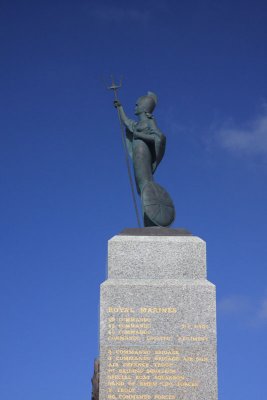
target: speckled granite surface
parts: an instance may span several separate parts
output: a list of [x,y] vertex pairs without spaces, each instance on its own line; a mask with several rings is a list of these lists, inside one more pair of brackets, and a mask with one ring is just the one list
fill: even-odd
[[108,253],[108,278],[101,286],[100,315],[100,400],[217,400],[216,313],[215,286],[206,280],[206,246],[203,240],[195,236],[136,236],[118,235],[109,240]]

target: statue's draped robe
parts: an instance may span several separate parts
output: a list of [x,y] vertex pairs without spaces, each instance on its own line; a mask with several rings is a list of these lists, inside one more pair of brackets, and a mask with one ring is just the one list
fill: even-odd
[[147,112],[145,118],[140,118],[138,122],[131,120],[126,116],[122,107],[119,108],[120,116],[126,128],[126,144],[129,155],[132,159],[137,190],[141,197],[143,217],[145,226],[169,226],[173,221],[175,217],[175,211],[173,203],[167,191],[154,181],[153,175],[155,172],[164,155],[166,143],[165,135],[159,130],[153,116]]
[[[151,171],[153,175],[157,167],[161,161],[165,153],[166,139],[165,135],[158,129],[154,120],[150,117],[147,121],[149,125],[149,131],[145,133],[148,134],[154,139],[153,142],[148,142],[144,139],[136,139],[139,140],[143,140],[148,146],[151,153]],[[131,125],[131,130],[126,127],[126,142],[129,155],[133,160],[133,153],[135,149],[133,143],[134,139],[135,141],[134,135],[137,125],[137,123],[133,121]]]

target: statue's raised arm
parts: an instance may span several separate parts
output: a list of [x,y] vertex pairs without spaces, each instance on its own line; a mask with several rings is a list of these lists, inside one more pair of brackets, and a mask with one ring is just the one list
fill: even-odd
[[120,117],[121,120],[127,129],[131,132],[133,132],[134,128],[134,127],[136,124],[137,123],[133,120],[129,119],[125,113],[123,108],[121,104],[118,100],[115,100],[114,102],[114,106],[118,109]]
[[141,97],[137,100],[135,108],[135,114],[138,118],[138,121],[131,120],[126,115],[120,102],[115,99],[114,106],[118,109],[120,117],[126,129],[126,141],[129,154],[133,161],[135,179],[138,193],[141,195],[144,226],[169,226],[173,221],[175,217],[175,211],[173,203],[167,191],[158,184],[154,182],[153,175],[157,167],[161,161],[165,153],[166,137],[159,129],[153,116],[152,113],[157,103],[157,97],[153,92],[148,92],[147,95]]

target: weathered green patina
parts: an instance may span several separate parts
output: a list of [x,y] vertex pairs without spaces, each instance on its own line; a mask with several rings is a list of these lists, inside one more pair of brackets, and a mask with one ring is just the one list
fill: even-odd
[[175,215],[175,209],[171,198],[165,189],[156,183],[152,177],[155,172],[165,153],[166,139],[165,135],[161,132],[157,125],[152,113],[157,103],[157,97],[153,92],[148,92],[147,95],[141,97],[136,101],[135,114],[138,118],[138,121],[131,120],[126,115],[121,104],[118,100],[114,100],[114,106],[118,109],[121,120],[126,128],[126,141],[129,154],[132,159],[133,163],[137,191],[141,197],[143,214],[144,226],[160,226],[164,227],[168,226],[174,221]]

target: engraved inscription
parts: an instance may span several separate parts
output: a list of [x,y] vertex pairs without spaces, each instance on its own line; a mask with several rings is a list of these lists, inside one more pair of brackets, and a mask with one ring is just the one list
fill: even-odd
[[176,393],[195,390],[200,387],[202,383],[197,373],[197,368],[201,363],[201,368],[211,362],[209,355],[208,347],[210,340],[210,325],[205,322],[193,321],[183,321],[176,324],[177,314],[177,307],[126,307],[117,305],[108,307],[106,311],[107,327],[105,333],[108,345],[105,347],[106,357],[102,357],[105,361],[107,398],[109,400],[180,400]]

